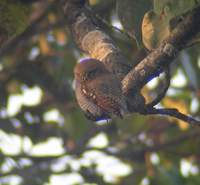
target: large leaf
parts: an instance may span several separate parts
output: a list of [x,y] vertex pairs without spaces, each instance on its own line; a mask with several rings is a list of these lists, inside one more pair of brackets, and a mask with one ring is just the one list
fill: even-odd
[[[191,0],[190,1],[186,0],[154,0],[154,10],[152,11],[147,12],[144,17],[142,24],[142,37],[143,43],[147,49],[151,50],[156,48],[169,34],[172,29],[180,22],[179,16],[183,15],[183,14],[199,5],[199,1]],[[198,40],[199,37],[191,41],[191,44]]]
[[168,20],[165,15],[161,16],[160,16],[153,11],[150,11],[145,14],[142,24],[142,39],[143,43],[147,49],[151,50],[155,48],[161,43],[164,38],[169,35],[170,32],[168,24]]

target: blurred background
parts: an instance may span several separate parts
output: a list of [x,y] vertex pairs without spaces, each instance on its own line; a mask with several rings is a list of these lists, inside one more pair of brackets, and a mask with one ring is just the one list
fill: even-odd
[[[55,1],[49,0],[28,4],[23,0],[22,5],[29,8],[25,13],[28,24],[19,34],[11,36],[15,39],[10,40],[10,35],[4,36],[9,38],[6,46],[0,48],[0,185],[73,185],[77,184],[90,185],[118,184],[127,185],[200,185],[199,169],[200,165],[200,130],[196,127],[189,127],[187,123],[169,117],[153,116],[145,116],[133,114],[123,119],[114,119],[110,121],[95,123],[87,120],[78,106],[75,99],[73,85],[74,81],[73,68],[80,59],[87,57],[77,47],[67,26],[60,5]],[[140,12],[145,12],[152,8],[150,3],[144,0],[140,4],[130,0],[123,1],[109,0],[89,0],[88,4],[95,17],[103,30],[111,36],[127,58],[134,63],[134,58],[137,53],[137,45],[140,45],[140,31],[133,29],[135,24],[141,29],[141,20],[131,16]],[[166,96],[158,106],[165,107],[178,108],[180,112],[196,117],[200,116],[200,45],[196,44],[182,52],[171,67],[172,78],[170,87]],[[163,86],[163,75],[152,80],[144,87],[143,92],[148,102],[155,96]],[[16,22],[20,24],[22,20],[16,17]],[[137,44],[133,37],[138,37]],[[17,30],[14,25],[11,29]],[[6,3],[14,3],[10,0]],[[130,8],[126,12],[124,8]]]

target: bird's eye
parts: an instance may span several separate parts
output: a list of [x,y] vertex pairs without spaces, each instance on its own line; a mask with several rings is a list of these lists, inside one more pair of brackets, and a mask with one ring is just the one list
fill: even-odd
[[94,69],[90,71],[89,71],[87,75],[87,78],[90,79],[94,78],[97,73],[98,73],[98,69]]

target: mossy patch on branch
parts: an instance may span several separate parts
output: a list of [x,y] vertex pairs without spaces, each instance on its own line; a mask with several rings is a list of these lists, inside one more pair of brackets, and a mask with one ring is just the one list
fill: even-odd
[[29,14],[30,10],[30,6],[22,4],[17,0],[0,0],[0,34],[2,33],[7,35],[8,38],[11,37],[15,36],[19,34],[24,31],[26,27],[27,27]]

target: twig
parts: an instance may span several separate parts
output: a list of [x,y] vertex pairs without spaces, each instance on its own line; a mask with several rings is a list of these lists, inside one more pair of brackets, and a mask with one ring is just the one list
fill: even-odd
[[190,116],[184,114],[180,112],[176,109],[170,108],[169,109],[165,108],[158,108],[158,109],[151,107],[147,107],[146,111],[144,112],[140,112],[140,113],[145,115],[154,114],[169,116],[171,116],[183,121],[184,121],[192,125],[196,126],[200,126],[200,120],[198,120]]
[[126,32],[126,31],[119,28],[110,24],[107,20],[104,19],[99,15],[93,11],[92,10],[90,7],[87,7],[88,11],[90,11],[93,16],[94,14],[94,16],[101,24],[105,26],[111,30],[118,32],[123,35],[124,35],[129,39],[136,41],[136,39],[130,36],[131,35]]

